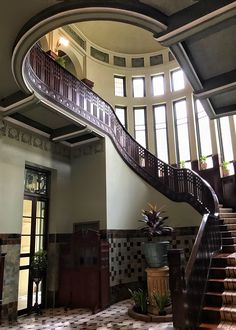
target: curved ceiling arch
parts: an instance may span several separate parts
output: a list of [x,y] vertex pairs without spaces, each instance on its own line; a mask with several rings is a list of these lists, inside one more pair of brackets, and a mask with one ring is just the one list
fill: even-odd
[[126,4],[119,3],[114,4],[108,0],[106,4],[101,5],[98,1],[93,1],[91,6],[86,5],[86,1],[79,4],[65,4],[65,3],[51,7],[43,11],[26,23],[20,32],[17,38],[13,52],[12,61],[12,71],[15,79],[19,86],[24,89],[25,92],[29,92],[25,85],[22,70],[25,57],[30,48],[45,34],[61,26],[77,22],[95,20],[106,20],[122,22],[138,26],[151,32],[155,35],[166,30],[167,26],[165,23],[165,16],[158,11],[150,10],[148,6],[144,5],[137,7],[137,4],[132,6],[132,2],[127,1]]

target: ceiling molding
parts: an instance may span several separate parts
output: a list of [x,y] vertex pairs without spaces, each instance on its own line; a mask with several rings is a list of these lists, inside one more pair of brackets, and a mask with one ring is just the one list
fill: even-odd
[[86,127],[87,128],[80,129],[82,130],[76,129],[78,130],[71,131],[71,129],[68,129],[66,134],[66,129],[64,133],[65,134],[60,134],[56,135],[55,132],[52,136],[52,141],[57,142],[70,139],[73,138],[89,133],[93,132],[92,131]]
[[[174,27],[172,31],[170,28],[170,32],[165,33],[158,37],[157,35],[156,40],[162,44],[163,46],[168,47],[173,44],[180,42],[186,39],[215,25],[225,21],[230,18],[234,17],[236,14],[236,1],[235,1],[227,5],[198,18],[194,20],[193,19],[192,15],[191,15],[187,24],[181,25],[181,19],[179,19],[180,22],[178,27]],[[168,25],[171,26],[171,17]],[[181,11],[178,15],[181,17]]]
[[179,64],[183,69],[184,67],[184,72],[188,79],[191,83],[192,86],[195,91],[203,89],[203,85],[195,69],[192,64],[186,51],[182,43],[177,43],[179,44],[172,45],[170,48],[171,52],[173,53]]

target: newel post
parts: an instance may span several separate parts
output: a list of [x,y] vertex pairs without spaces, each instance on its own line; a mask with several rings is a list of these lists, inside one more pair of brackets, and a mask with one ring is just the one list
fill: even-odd
[[185,317],[184,302],[185,304],[184,293],[185,285],[183,277],[184,273],[184,267],[183,262],[184,258],[183,249],[172,249],[168,251],[169,276],[169,284],[172,303],[173,321],[174,328],[181,329],[185,329]]

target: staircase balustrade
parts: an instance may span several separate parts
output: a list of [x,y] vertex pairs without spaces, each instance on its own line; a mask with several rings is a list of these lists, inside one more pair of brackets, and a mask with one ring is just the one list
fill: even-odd
[[193,206],[200,214],[209,213],[214,214],[218,206],[218,200],[211,186],[198,175],[190,169],[177,169],[163,162],[138,143],[126,130],[120,122],[111,106],[82,82],[69,73],[45,53],[41,49],[37,44],[30,51],[26,59],[24,69],[24,79],[29,89],[39,95],[39,98],[47,99],[52,105],[64,110],[75,117],[79,120],[85,122],[106,134],[111,138],[116,148],[127,164],[140,176],[156,189],[169,198],[174,201],[181,202],[186,202]]
[[170,285],[173,308],[173,323],[175,328],[182,329],[197,329],[201,321],[201,316],[207,285],[212,258],[221,250],[222,244],[220,229],[220,221],[218,215],[204,214],[191,254],[186,269],[182,263],[181,253],[184,251],[178,250],[170,250],[168,254],[170,273]]

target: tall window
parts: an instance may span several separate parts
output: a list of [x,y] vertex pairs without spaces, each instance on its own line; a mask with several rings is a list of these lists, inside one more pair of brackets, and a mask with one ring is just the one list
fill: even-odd
[[[24,314],[31,310],[36,299],[35,294],[36,288],[31,276],[30,275],[30,266],[34,253],[42,250],[46,250],[47,240],[48,205],[49,185],[49,173],[39,170],[30,168],[26,168],[25,173],[25,179],[24,194],[23,207],[22,226],[21,235],[20,258],[19,278],[18,297],[18,314]],[[39,287],[39,304],[43,304],[45,299],[45,281],[41,281]]]
[[171,77],[172,89],[173,91],[177,91],[183,89],[184,89],[185,85],[183,71],[180,69],[176,70],[175,70],[171,72]]
[[125,77],[121,76],[114,76],[115,92],[115,96],[119,96],[123,97],[126,96],[126,90]]
[[156,149],[157,157],[167,163],[169,162],[168,150],[167,131],[166,107],[166,106],[167,105],[160,105],[154,106],[154,111],[155,127],[156,145]]
[[152,82],[153,96],[157,96],[165,94],[164,93],[164,76],[165,75],[162,74],[158,75],[152,76]]
[[145,149],[147,145],[146,130],[146,109],[145,107],[139,108],[134,108],[134,115],[135,133],[135,138],[137,142],[141,144]]
[[176,138],[176,144],[178,161],[179,163],[183,161],[186,163],[186,167],[191,167],[190,158],[190,145],[189,140],[188,121],[188,117],[187,112],[186,101],[187,100],[184,99],[174,102],[174,114],[175,118]]
[[218,123],[220,144],[221,153],[223,158],[222,160],[223,160],[230,163],[228,167],[231,175],[234,171],[233,168],[233,161],[234,159],[233,154],[232,141],[230,127],[229,121],[229,117],[226,116],[219,119]]
[[127,121],[126,117],[127,119],[126,114],[127,110],[126,109],[128,108],[121,106],[115,106],[115,111],[118,118],[124,127],[127,127]]
[[212,167],[213,166],[212,159],[212,147],[210,129],[210,123],[209,118],[206,113],[200,101],[196,99],[196,115],[197,133],[199,152],[199,156],[203,156],[207,157],[207,161],[208,167]]
[[133,90],[133,96],[136,97],[144,97],[145,95],[145,81],[144,77],[135,77],[137,78],[132,78]]

